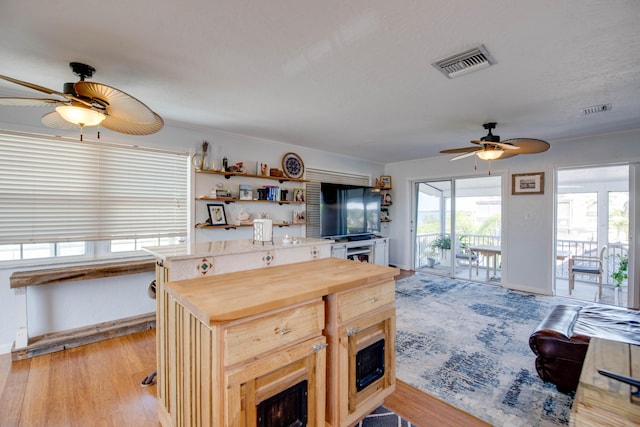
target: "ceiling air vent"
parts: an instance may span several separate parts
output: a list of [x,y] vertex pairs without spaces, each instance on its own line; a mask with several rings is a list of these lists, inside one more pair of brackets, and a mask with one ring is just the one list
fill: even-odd
[[453,78],[475,71],[486,68],[496,63],[495,59],[491,56],[483,45],[481,45],[468,50],[448,57],[431,64],[449,78]]
[[580,109],[581,112],[585,115],[587,115],[609,111],[612,109],[612,104],[603,104],[601,105],[593,106]]

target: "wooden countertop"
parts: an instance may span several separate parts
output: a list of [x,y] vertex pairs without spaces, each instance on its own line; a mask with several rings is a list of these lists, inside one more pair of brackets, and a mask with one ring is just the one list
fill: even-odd
[[263,245],[259,243],[254,243],[252,239],[225,240],[188,244],[171,245],[152,247],[144,247],[141,249],[164,261],[173,261],[214,256],[230,255],[278,249],[293,249],[303,247],[318,245],[331,245],[334,241],[329,239],[309,238],[305,237],[291,236],[292,243],[283,243],[284,236],[273,236],[273,242],[268,242]]
[[399,269],[335,258],[327,258],[317,260],[200,278],[165,283],[165,290],[182,305],[188,309],[204,323],[210,325],[250,316],[330,294],[392,278],[399,274]]

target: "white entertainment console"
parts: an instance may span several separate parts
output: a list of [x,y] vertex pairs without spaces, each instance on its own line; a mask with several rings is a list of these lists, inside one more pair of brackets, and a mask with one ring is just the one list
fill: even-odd
[[337,258],[350,259],[355,261],[366,262],[378,265],[388,266],[389,262],[389,238],[385,237],[380,237],[365,240],[349,241],[338,241],[331,245],[331,256]]

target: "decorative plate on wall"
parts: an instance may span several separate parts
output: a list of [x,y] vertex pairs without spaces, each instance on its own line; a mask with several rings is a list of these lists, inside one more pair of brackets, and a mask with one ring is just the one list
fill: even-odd
[[283,169],[285,174],[290,178],[302,178],[304,171],[304,164],[300,156],[293,152],[289,152],[283,156],[282,163]]

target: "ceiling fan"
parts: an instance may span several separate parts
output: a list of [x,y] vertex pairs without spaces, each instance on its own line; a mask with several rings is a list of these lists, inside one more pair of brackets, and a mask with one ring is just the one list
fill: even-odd
[[143,103],[132,96],[115,88],[100,83],[84,81],[95,73],[95,68],[78,62],[71,62],[69,65],[73,72],[80,77],[80,81],[73,83],[64,83],[63,93],[6,76],[0,75],[1,79],[50,95],[54,95],[58,98],[22,98],[0,97],[0,105],[23,106],[50,106],[55,107],[55,111],[49,112],[42,117],[42,123],[50,127],[65,129],[74,129],[99,125],[116,132],[133,135],[148,135],[159,131],[164,125],[163,119]]
[[529,138],[518,138],[508,139],[501,142],[499,135],[493,135],[492,131],[498,123],[492,122],[483,124],[484,129],[488,130],[488,134],[479,140],[474,140],[470,141],[474,146],[444,150],[439,153],[448,154],[460,154],[450,159],[451,161],[474,155],[484,160],[495,160],[508,158],[520,154],[534,154],[546,151],[550,148],[550,144],[544,140]]

